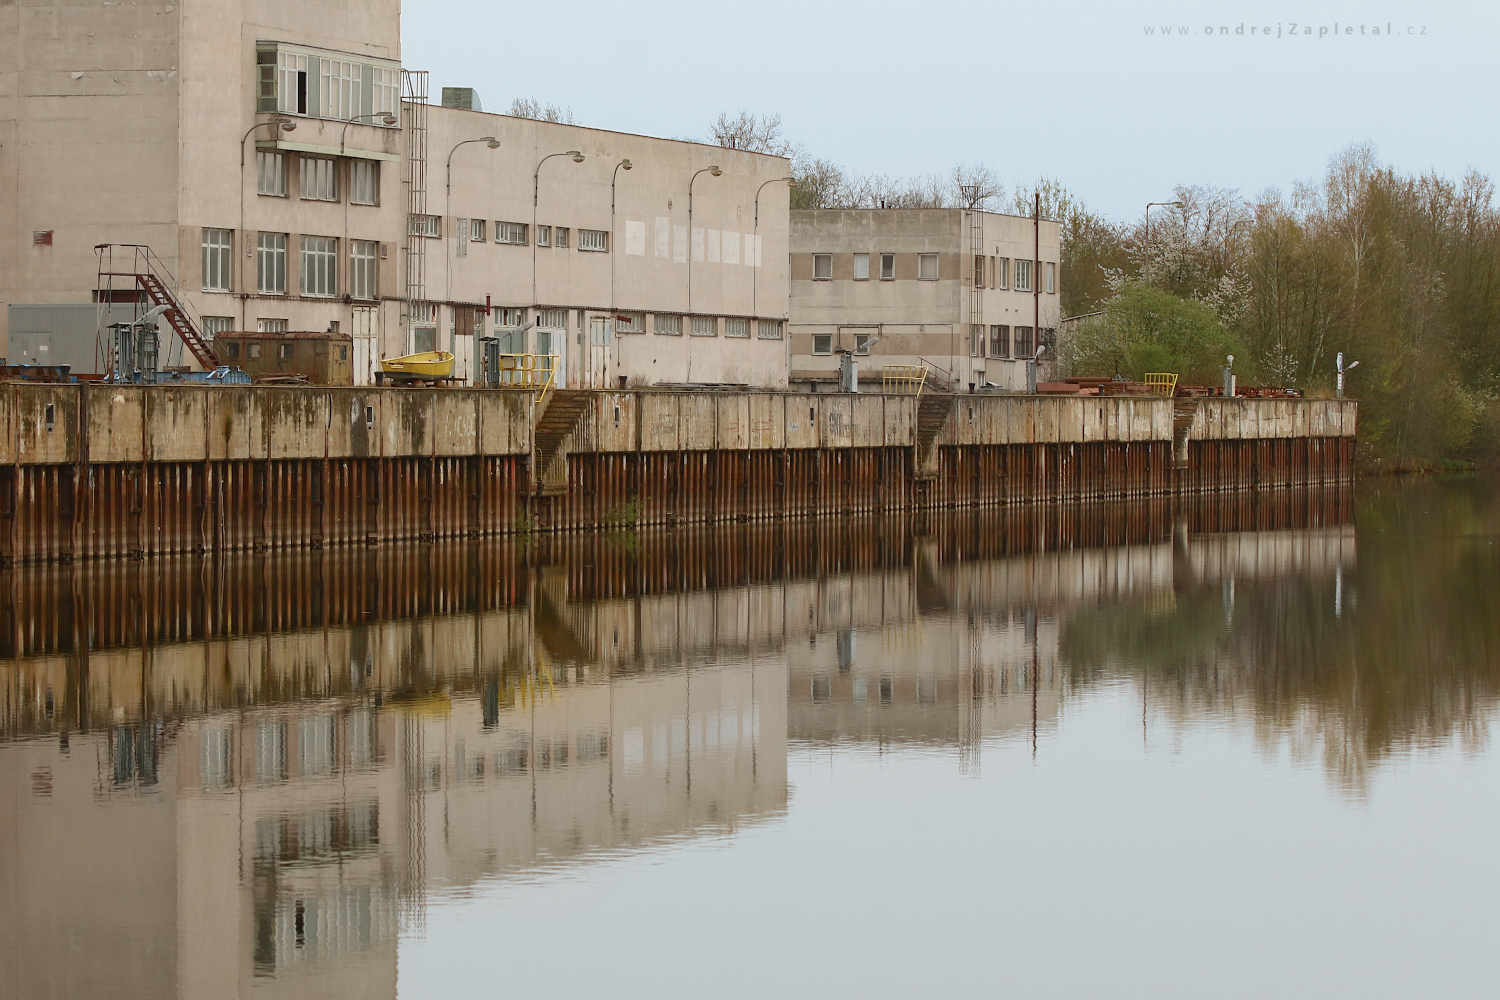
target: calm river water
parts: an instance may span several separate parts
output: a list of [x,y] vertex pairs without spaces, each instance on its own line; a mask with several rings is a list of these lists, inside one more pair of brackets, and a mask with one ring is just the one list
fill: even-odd
[[1490,736],[1500,690],[1500,505],[1493,480],[1369,482],[1354,490],[1080,507],[948,512],[938,517],[768,525],[498,543],[8,570],[0,616],[0,997],[303,997],[1386,997],[1490,995],[1500,887],[1500,762]]

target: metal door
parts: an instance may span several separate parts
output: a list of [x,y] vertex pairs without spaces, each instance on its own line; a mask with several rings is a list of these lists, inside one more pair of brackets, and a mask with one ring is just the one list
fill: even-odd
[[590,317],[590,338],[588,358],[587,384],[593,388],[607,388],[610,335],[609,317]]

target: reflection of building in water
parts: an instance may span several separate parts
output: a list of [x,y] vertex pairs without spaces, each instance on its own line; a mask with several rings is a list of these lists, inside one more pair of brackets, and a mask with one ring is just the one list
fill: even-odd
[[1054,718],[1062,685],[1059,624],[1084,609],[1174,592],[1189,577],[1297,569],[1315,548],[1178,537],[1171,505],[1143,504],[1095,519],[1074,509],[1040,508],[960,516],[918,536],[909,523],[760,526],[645,536],[630,546],[590,537],[539,541],[526,551],[509,543],[221,561],[211,574],[195,561],[12,571],[0,693],[0,790],[12,814],[0,845],[0,996],[219,996],[395,993],[398,926],[420,917],[424,895],[670,838],[715,833],[783,813],[787,800],[787,740],[872,739],[957,746],[967,756],[983,737]]

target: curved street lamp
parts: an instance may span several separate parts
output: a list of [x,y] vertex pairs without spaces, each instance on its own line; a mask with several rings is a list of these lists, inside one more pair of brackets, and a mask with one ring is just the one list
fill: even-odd
[[[246,161],[245,148],[247,140],[253,132],[262,127],[272,126],[283,132],[293,132],[298,126],[294,120],[281,116],[277,116],[264,121],[258,122],[244,133],[241,142],[239,226],[238,236],[244,238],[244,186],[243,177]],[[246,293],[242,290],[240,294],[240,328],[243,329],[246,323],[245,312]]]
[[533,309],[537,304],[536,300],[537,292],[537,245],[536,241],[537,233],[537,208],[539,201],[539,175],[541,166],[549,159],[560,156],[570,157],[576,163],[583,163],[586,157],[580,150],[570,150],[564,152],[549,154],[538,161],[534,174],[533,220],[530,234],[533,262],[532,291]]
[[[481,138],[460,141],[449,152],[446,163],[444,214],[451,210],[450,202],[451,194],[451,166],[454,153],[464,145],[476,143],[485,143],[490,150],[499,148],[501,144],[495,136],[486,136]],[[450,250],[450,241],[444,240],[445,258],[445,294],[451,301],[452,295],[452,276]],[[471,235],[467,232],[460,234],[455,229],[454,238],[468,240]]]
[[610,247],[610,313],[609,323],[612,330],[615,324],[616,296],[615,263],[618,248],[616,236],[616,188],[618,173],[621,169],[628,171],[634,168],[632,162],[629,158],[622,158],[615,166],[612,173],[611,190],[611,223],[610,238],[616,245]]
[[[789,190],[795,189],[797,185],[795,178],[789,176],[781,178],[775,178],[762,183],[758,188],[755,196],[754,225],[752,249],[757,255],[757,259],[752,265],[752,312],[756,314],[758,323],[758,286],[759,252],[758,229],[759,202],[761,193],[766,186],[775,183],[787,183]],[[787,332],[783,331],[784,337]]]
[[718,165],[713,165],[696,171],[690,180],[688,210],[688,245],[687,311],[691,325],[692,305],[692,272],[693,250],[692,246],[693,232],[692,220],[693,216],[693,187],[698,176],[706,172],[715,177],[722,176],[722,168]]
[[378,119],[381,124],[388,127],[396,125],[398,121],[397,116],[390,112],[382,112],[366,115],[356,116],[346,121],[341,131],[340,148],[340,156],[344,155],[347,132],[348,126],[366,119],[372,119],[371,124]]

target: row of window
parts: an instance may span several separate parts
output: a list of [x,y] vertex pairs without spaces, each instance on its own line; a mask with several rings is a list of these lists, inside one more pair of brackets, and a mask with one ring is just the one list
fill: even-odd
[[[488,243],[488,220],[459,218],[455,219],[457,255],[467,256],[467,243]],[[530,224],[496,221],[493,225],[493,237],[496,244],[530,245]],[[535,228],[536,245],[540,247],[569,248],[574,232],[567,227],[538,224]],[[410,235],[442,238],[442,217],[434,215],[412,215],[409,221]],[[605,231],[577,229],[577,250],[593,252],[609,252],[609,234]]]
[[[987,274],[989,288],[1032,291],[1033,261],[1029,260],[976,256],[974,277],[977,287],[985,287]],[[918,255],[918,280],[939,280],[939,255],[935,253],[922,253]],[[813,258],[813,281],[829,281],[833,279],[833,253],[814,253]],[[872,253],[857,253],[853,255],[854,267],[853,281],[870,280]],[[886,281],[895,280],[895,253],[879,253],[879,280]],[[1046,293],[1054,294],[1056,289],[1055,262],[1045,262],[1044,267]]]
[[[332,297],[339,295],[339,238],[303,235],[298,238],[298,291],[303,296]],[[257,234],[254,251],[256,262],[256,291],[262,294],[284,295],[288,293],[288,266],[290,234],[261,232]],[[202,266],[203,290],[211,292],[233,291],[233,230],[204,228],[202,232]],[[344,269],[347,294],[356,299],[372,300],[378,297],[378,260],[382,249],[377,241],[349,240],[347,262]]]
[[[297,195],[302,200],[337,202],[341,200],[341,175],[347,173],[348,200],[351,204],[379,206],[380,188],[380,160],[347,159],[347,172],[340,169],[340,159],[302,154],[297,156],[299,182]],[[284,198],[289,196],[289,155],[283,152],[260,150],[257,154],[257,190],[259,195]]]
[[1033,336],[1034,330],[1032,326],[989,325],[987,338],[985,326],[976,324],[971,326],[970,341],[970,357],[1030,359],[1035,356],[1036,343]]
[[351,121],[360,118],[382,126],[381,115],[400,115],[400,70],[396,65],[356,62],[340,54],[290,50],[271,44],[257,52],[258,73],[257,111]]
[[[753,334],[757,339],[780,340],[783,336],[783,321],[742,317],[686,316],[679,314],[615,311],[614,330],[617,334],[646,334],[648,326],[653,334],[665,336],[688,336],[750,339]],[[493,311],[496,334],[501,335],[528,322],[528,309],[514,307],[496,307]],[[566,330],[567,310],[560,308],[543,308],[536,311],[536,325],[539,330]],[[579,322],[581,330],[583,313],[579,311]]]

